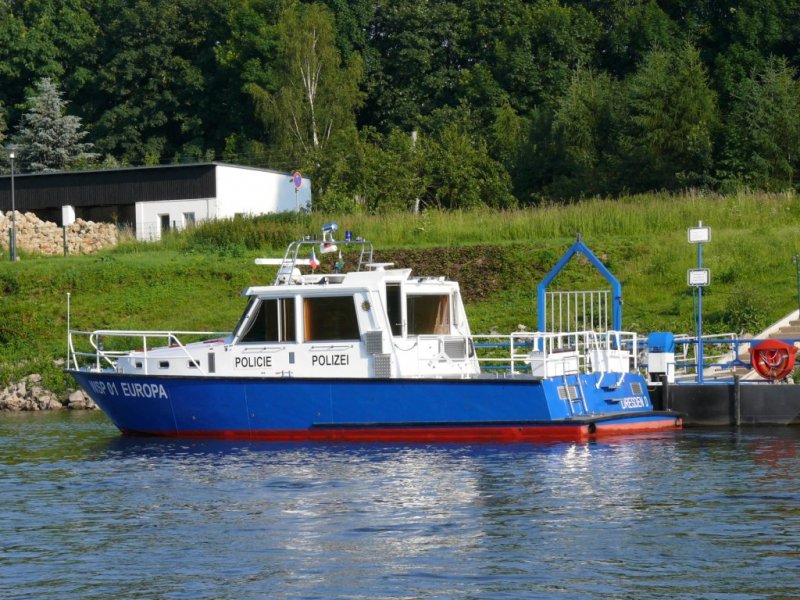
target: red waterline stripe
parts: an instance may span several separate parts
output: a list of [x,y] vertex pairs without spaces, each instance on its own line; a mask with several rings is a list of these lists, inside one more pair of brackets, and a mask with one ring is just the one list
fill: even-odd
[[632,433],[639,433],[669,430],[676,430],[682,428],[682,418],[669,418],[656,421],[644,421],[623,423],[615,422],[598,422],[596,425],[596,435],[601,436]]
[[282,442],[496,442],[576,441],[612,435],[674,430],[682,428],[680,419],[664,419],[655,421],[641,421],[629,423],[607,423],[542,426],[421,427],[345,429],[332,429],[235,431],[231,430],[143,432],[126,431],[124,433],[187,438],[243,439]]

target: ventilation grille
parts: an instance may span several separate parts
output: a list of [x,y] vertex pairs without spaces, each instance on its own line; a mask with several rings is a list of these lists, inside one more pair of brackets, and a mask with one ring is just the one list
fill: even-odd
[[383,353],[383,335],[382,331],[370,331],[365,333],[366,350],[368,354],[377,355]]
[[558,386],[557,389],[559,399],[564,400],[568,400],[573,401],[578,399],[579,395],[577,387],[573,385],[568,385],[566,386]]
[[391,356],[388,354],[377,354],[373,356],[374,376],[378,378],[391,378]]
[[467,352],[466,339],[444,339],[444,352],[450,359],[462,359],[466,358]]
[[639,395],[643,395],[643,390],[642,386],[640,382],[632,382],[631,385],[631,392],[634,394]]

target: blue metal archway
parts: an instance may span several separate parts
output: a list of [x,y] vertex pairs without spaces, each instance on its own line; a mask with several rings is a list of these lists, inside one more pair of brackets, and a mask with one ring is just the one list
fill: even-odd
[[622,288],[620,283],[587,246],[583,242],[579,233],[577,239],[540,283],[537,288],[537,329],[541,332],[546,331],[546,295],[547,287],[573,257],[577,254],[583,254],[606,280],[610,283],[612,290],[612,329],[619,332],[622,328]]

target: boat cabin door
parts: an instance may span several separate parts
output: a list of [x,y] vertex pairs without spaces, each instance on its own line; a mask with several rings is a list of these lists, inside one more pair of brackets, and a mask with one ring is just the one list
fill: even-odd
[[402,295],[401,282],[387,282],[386,287],[387,314],[391,330],[392,337],[401,337],[403,334]]

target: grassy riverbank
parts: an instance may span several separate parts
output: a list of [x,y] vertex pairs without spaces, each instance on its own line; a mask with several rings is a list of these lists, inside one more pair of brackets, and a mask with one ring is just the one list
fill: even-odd
[[[249,285],[270,281],[274,268],[253,266],[254,256],[281,255],[288,241],[317,230],[328,219],[377,243],[377,260],[389,260],[423,274],[444,274],[461,281],[474,331],[515,329],[518,323],[535,325],[535,286],[581,231],[585,241],[623,283],[623,326],[643,332],[662,329],[691,332],[692,294],[686,283],[686,270],[696,265],[696,247],[687,243],[686,229],[701,220],[712,228],[712,241],[704,247],[704,266],[712,271],[712,284],[704,292],[706,327],[709,332],[754,331],[797,307],[797,281],[792,257],[800,251],[800,199],[784,195],[741,195],[736,197],[647,195],[612,201],[598,200],[510,212],[395,214],[380,217],[315,215],[287,216],[215,222],[169,237],[158,244],[130,242],[96,255],[53,258],[26,256],[17,264],[0,260],[0,377],[4,381],[34,372],[43,373],[50,389],[63,389],[65,382],[55,361],[66,354],[66,293],[71,293],[73,328],[187,329],[230,330],[244,304],[237,292]],[[554,284],[561,289],[606,287],[590,267],[578,259]]]

